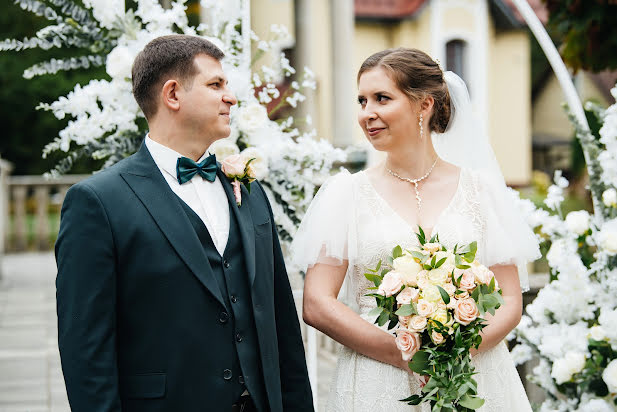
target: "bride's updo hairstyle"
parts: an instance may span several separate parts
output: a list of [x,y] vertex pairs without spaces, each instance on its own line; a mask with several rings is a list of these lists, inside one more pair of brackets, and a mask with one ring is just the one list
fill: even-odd
[[370,56],[364,61],[359,70],[357,78],[358,82],[364,72],[380,67],[386,70],[399,89],[403,92],[413,101],[417,102],[429,95],[433,97],[434,101],[433,114],[429,123],[430,130],[442,134],[447,128],[451,114],[450,97],[441,67],[425,53],[417,49],[400,47],[381,51]]

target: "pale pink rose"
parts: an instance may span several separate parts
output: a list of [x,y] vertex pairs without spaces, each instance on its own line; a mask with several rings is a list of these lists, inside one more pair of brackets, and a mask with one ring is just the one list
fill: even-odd
[[406,328],[408,325],[411,318],[411,316],[398,316],[399,324]]
[[491,280],[494,275],[487,267],[477,262],[473,262],[471,269],[475,276],[475,278],[478,283],[489,284]]
[[453,297],[455,292],[458,289],[451,283],[447,283],[442,286],[445,291],[447,292],[450,297]]
[[403,286],[402,278],[398,273],[394,271],[389,271],[384,277],[378,289],[378,293],[383,295],[389,297],[399,292]]
[[245,170],[246,163],[246,159],[242,155],[238,154],[234,154],[227,157],[221,161],[221,168],[225,175],[232,178],[235,177],[239,178],[243,177]]
[[427,318],[417,315],[413,315],[409,321],[408,325],[408,329],[412,330],[419,333],[423,332],[427,325]]
[[459,287],[464,290],[468,290],[466,291],[472,290],[476,287],[475,278],[474,272],[470,270],[466,270],[463,274],[460,283]]
[[438,345],[444,342],[445,340],[442,334],[439,333],[433,330],[431,336],[433,343],[436,343],[434,344]]
[[403,360],[410,361],[415,353],[420,349],[421,343],[421,339],[419,334],[403,329],[398,329],[395,341],[398,349],[401,351]]
[[417,309],[418,315],[425,317],[429,317],[433,312],[435,309],[434,305],[430,302],[426,300],[422,299],[420,299],[417,304]]
[[421,289],[425,289],[431,286],[433,286],[431,282],[429,280],[427,276],[428,272],[425,270],[421,272],[420,273],[417,278],[417,286]]
[[473,321],[479,316],[479,312],[475,301],[471,297],[466,299],[458,300],[456,306],[454,310],[454,317],[457,322],[463,325],[467,325]]
[[407,286],[397,296],[396,299],[398,304],[401,305],[410,304],[413,300],[413,302],[417,302],[419,295],[419,290],[415,288],[409,287]]
[[465,299],[469,298],[470,295],[468,291],[462,291],[462,293],[459,293],[455,295],[455,298],[459,300]]
[[454,310],[456,306],[457,301],[458,300],[452,297],[450,300],[450,301],[446,306],[447,309]]

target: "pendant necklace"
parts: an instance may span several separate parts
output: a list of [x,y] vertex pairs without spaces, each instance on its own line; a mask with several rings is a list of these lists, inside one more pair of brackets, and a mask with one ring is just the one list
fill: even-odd
[[387,168],[387,171],[393,176],[401,180],[414,184],[414,186],[418,208],[418,212],[420,212],[421,204],[422,201],[419,192],[418,184],[429,176],[434,168],[437,162],[438,158],[436,158],[432,165],[426,174],[419,178],[415,179],[405,178],[394,172],[391,169]]

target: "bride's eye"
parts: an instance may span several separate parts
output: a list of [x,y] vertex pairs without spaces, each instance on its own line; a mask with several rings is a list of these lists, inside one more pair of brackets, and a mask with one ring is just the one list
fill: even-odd
[[377,99],[375,99],[379,102],[383,102],[387,100],[390,100],[390,98],[384,95],[377,95]]
[[366,103],[366,98],[362,97],[358,97],[358,103],[362,106],[364,106]]

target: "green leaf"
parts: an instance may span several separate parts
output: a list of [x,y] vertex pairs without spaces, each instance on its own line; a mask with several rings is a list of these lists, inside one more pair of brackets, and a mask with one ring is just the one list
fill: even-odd
[[478,301],[480,292],[478,288],[477,288],[472,292],[471,296],[477,303]]
[[380,275],[369,273],[365,273],[364,276],[370,281],[374,283],[377,287],[381,285],[382,279]]
[[428,259],[428,255],[416,251],[412,251],[410,255],[418,259],[419,259],[422,264]]
[[436,256],[433,256],[432,260],[431,261],[431,265],[430,263],[431,268],[435,268],[436,266],[435,267],[436,261]]
[[408,405],[417,405],[421,403],[423,399],[421,396],[417,395],[413,395],[407,398],[399,400],[405,403],[406,401]]
[[438,268],[444,264],[447,259],[447,257],[445,257],[441,259],[436,263],[435,268]]
[[379,260],[379,261],[374,271],[374,272],[378,272],[380,269],[382,264],[382,260]]
[[414,355],[408,365],[411,370],[417,373],[424,375],[426,370],[430,369],[429,359],[430,357],[429,353],[423,350],[420,350]]
[[418,224],[419,234],[417,234],[418,238],[420,241],[421,245],[424,245],[426,242],[426,236],[422,228]]
[[393,259],[395,259],[402,256],[402,250],[401,246],[398,245],[393,249],[392,254]]
[[398,316],[409,316],[416,313],[416,312],[412,304],[405,304],[400,307],[395,313]]
[[390,312],[386,310],[383,310],[379,317],[378,317],[376,321],[379,326],[383,326],[389,319]]
[[495,289],[495,277],[493,276],[489,284],[489,292],[492,293]]
[[438,289],[443,300],[445,304],[449,304],[450,302],[450,298],[448,294],[441,286],[437,286]]
[[375,317],[381,314],[384,309],[385,308],[380,307],[376,307],[372,309],[368,314],[369,317]]
[[466,394],[459,401],[459,405],[474,410],[479,408],[483,405],[485,401],[481,398],[474,396],[470,396]]

